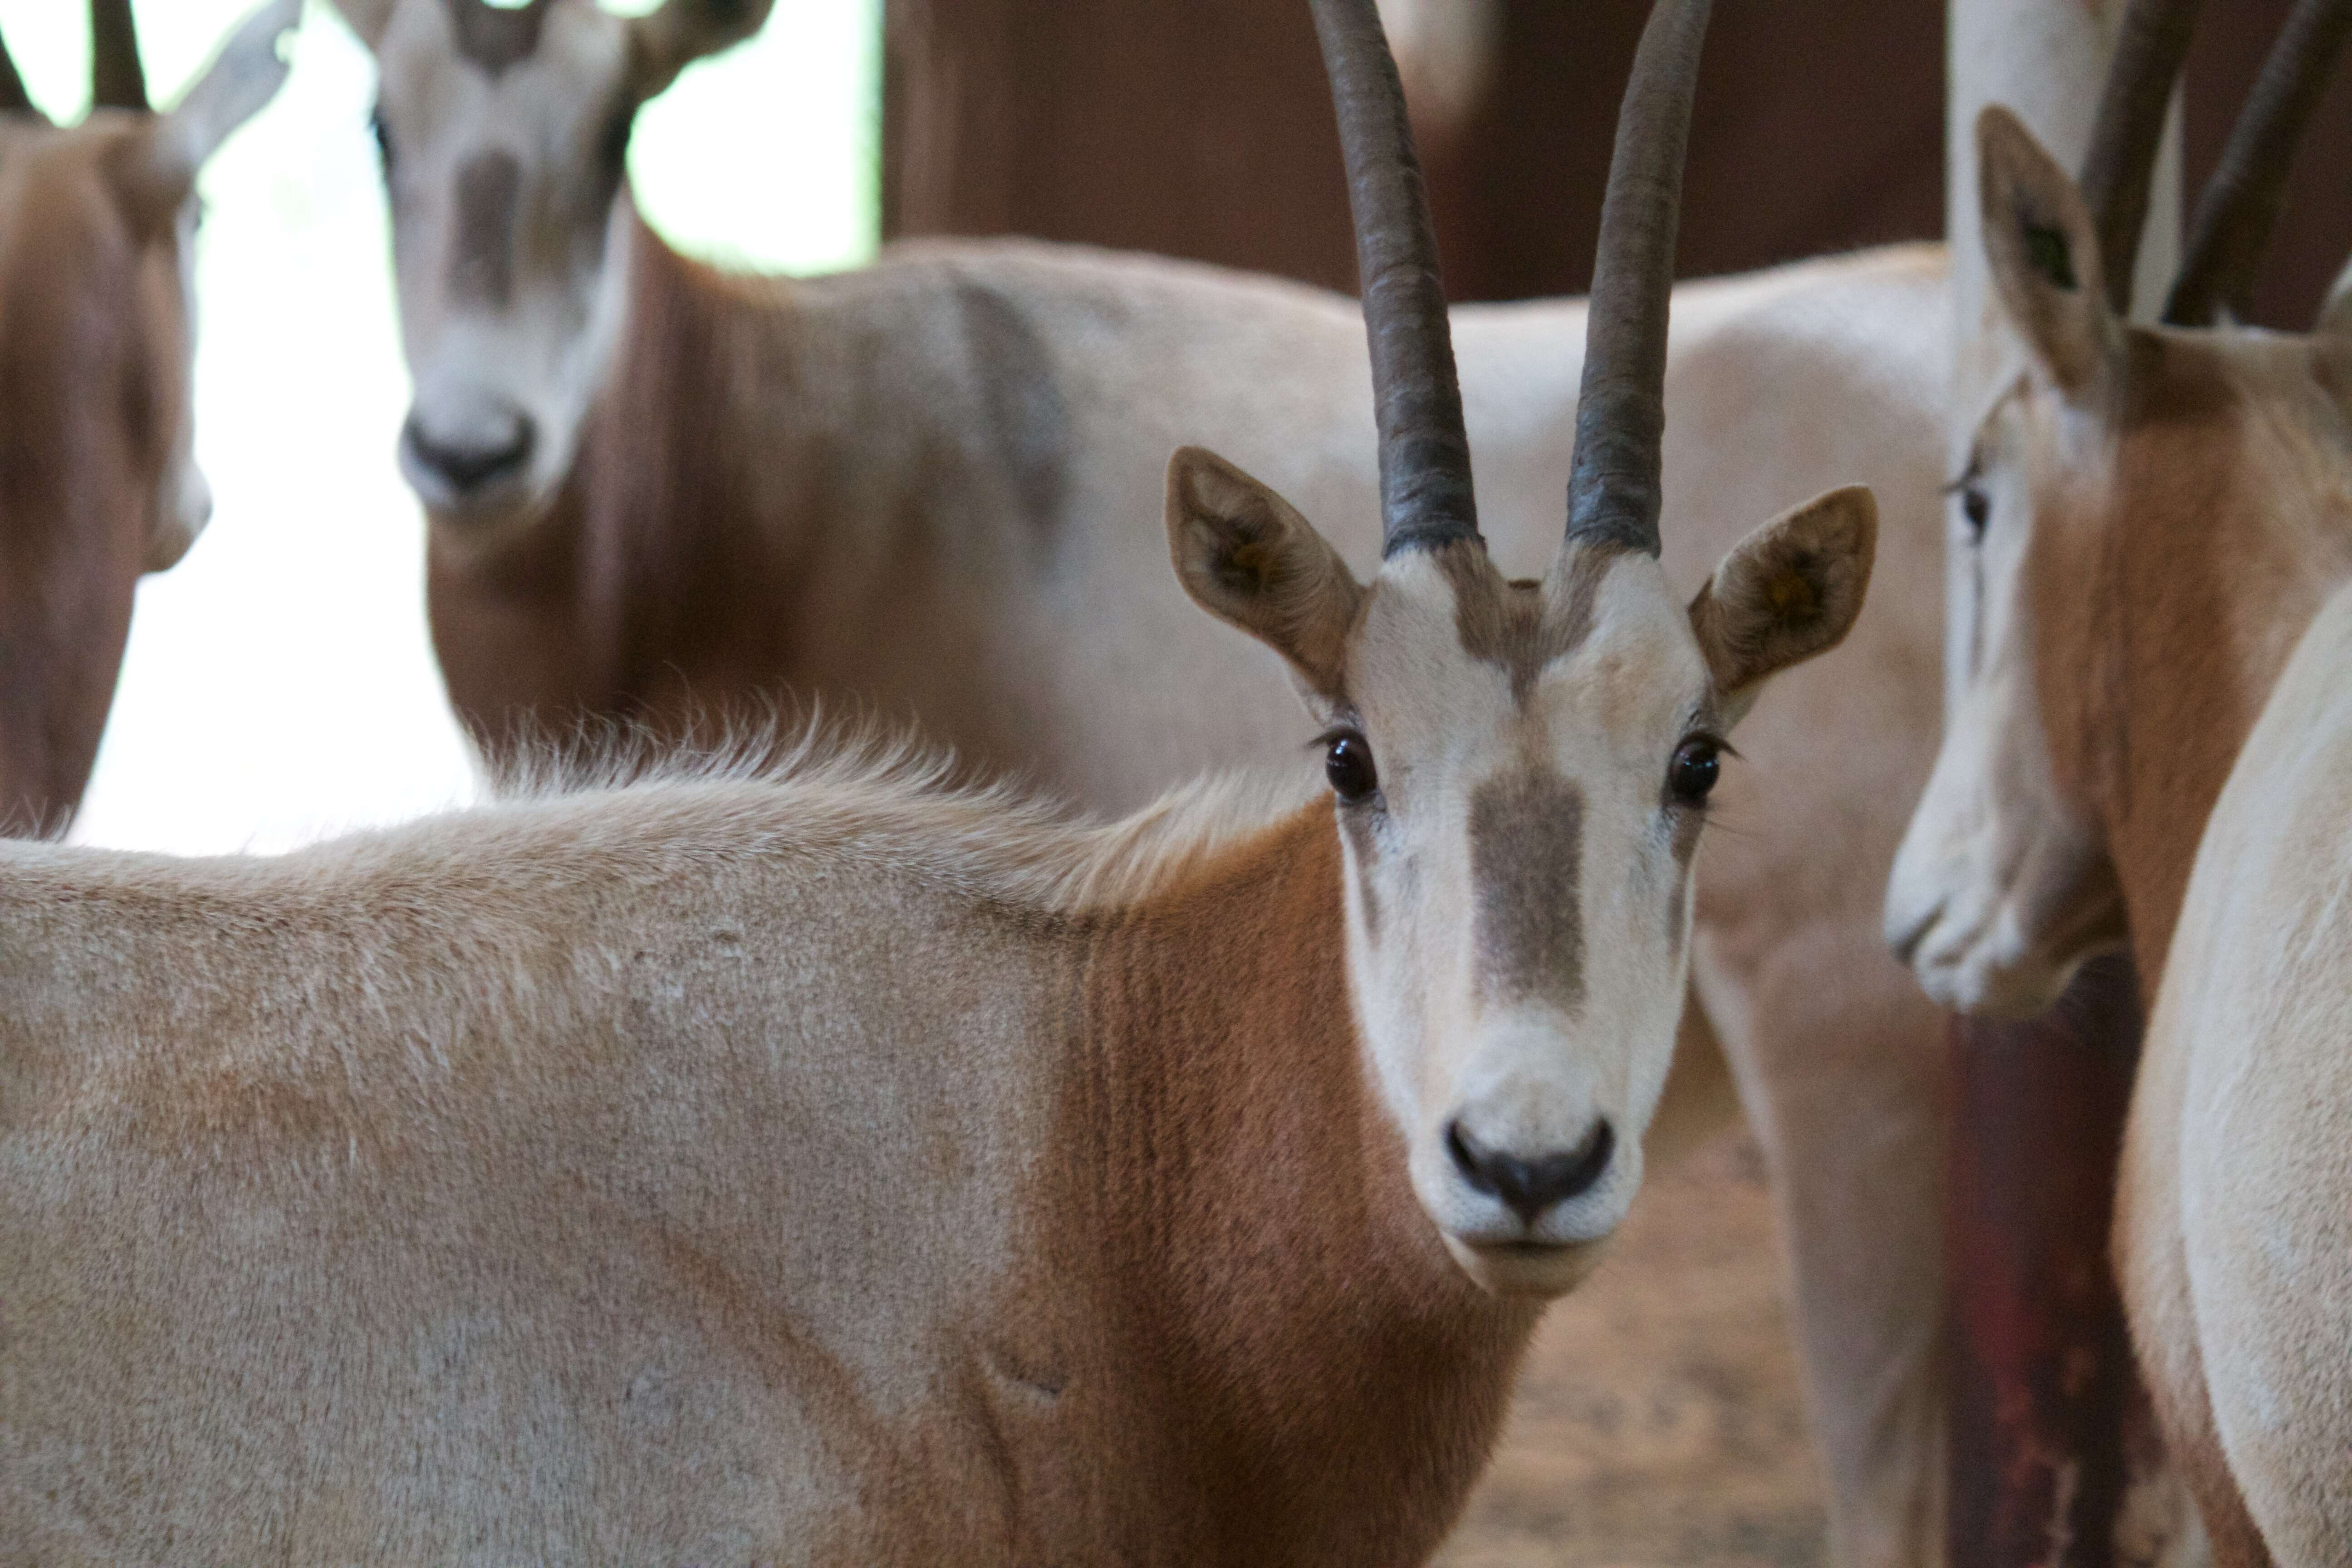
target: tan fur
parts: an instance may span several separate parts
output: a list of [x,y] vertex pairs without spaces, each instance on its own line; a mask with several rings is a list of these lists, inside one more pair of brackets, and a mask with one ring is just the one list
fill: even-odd
[[[689,406],[709,435],[661,463],[597,436],[539,535],[478,560],[436,527],[433,601],[437,646],[459,708],[489,738],[532,732],[531,712],[619,711],[679,734],[709,705],[778,688],[907,713],[983,766],[1008,766],[1110,807],[1133,804],[1189,766],[1292,754],[1304,737],[1265,658],[1198,621],[1160,567],[1163,444],[1205,436],[1313,510],[1352,561],[1372,559],[1376,510],[1360,324],[1345,300],[1195,268],[1012,244],[908,247],[872,270],[793,285],[752,285],[651,259],[636,269],[638,299],[681,330],[637,338],[597,427],[653,433]],[[1941,269],[1935,253],[1908,250],[1682,290],[1669,394],[1666,545],[1672,579],[1695,588],[1752,520],[1857,475],[1890,495],[1878,592],[1843,676],[1802,670],[1746,731],[1727,790],[1733,821],[1698,898],[1702,965],[1717,963],[1717,1016],[1774,1157],[1799,1265],[1808,1358],[1856,1558],[1902,1562],[1937,1540],[1936,1184],[1942,1026],[1876,939],[1883,872],[1934,751],[1940,582]],[[1507,567],[1538,571],[1553,552],[1583,317],[1575,303],[1455,311],[1486,531]],[[1052,364],[1075,365],[1066,467],[1031,468],[1021,445],[969,447],[971,432],[1002,428],[974,388],[960,300],[1000,300]],[[1019,500],[1040,471],[1061,475],[1042,519]],[[862,323],[879,314],[902,329],[878,339]],[[1885,1137],[1842,1136],[1858,1114]],[[1768,781],[1771,813],[1744,804]]]
[[[1759,547],[1735,550],[1701,590],[1689,613],[1717,692],[1733,719],[1744,712],[1760,676],[1827,649],[1849,629],[1875,557],[1876,506],[1869,491],[1859,487],[1832,492],[1790,511],[1783,530],[1759,539]],[[1761,631],[1770,638],[1759,643],[1742,640]]]
[[1281,653],[1314,691],[1329,700],[1344,700],[1343,668],[1348,639],[1357,627],[1366,600],[1343,561],[1293,508],[1213,454],[1198,447],[1181,448],[1169,470],[1168,518],[1172,558],[1181,582],[1194,600]]
[[2221,1521],[2240,1537],[2216,1545],[2221,1560],[2337,1564],[2352,1551],[2352,1383],[2343,1352],[2352,1331],[2345,1281],[2352,1260],[2352,1158],[2347,1158],[2345,943],[2352,851],[2345,826],[2352,801],[2352,717],[2343,678],[2352,648],[2352,589],[2338,588],[2305,635],[2248,737],[2203,834],[2149,1028],[2143,1069],[2153,1073],[2133,1111],[2137,1177],[2121,1205],[2153,1266],[2132,1255],[2136,1339],[2168,1363],[2175,1415],[2209,1469],[2198,1490],[2231,1496]]
[[[2017,246],[1991,247],[2004,295],[2017,303],[2030,359],[1981,425],[1967,480],[1990,510],[1983,543],[1962,555],[1952,614],[1963,623],[1963,700],[1890,888],[1888,929],[1935,992],[1963,1004],[2021,1007],[2048,997],[2084,955],[2128,937],[2144,986],[2160,990],[2127,1131],[2116,1232],[2116,1266],[2161,1424],[2200,1505],[2217,1563],[2341,1561],[2317,1546],[2351,1478],[2329,1428],[2281,1415],[2284,1389],[2248,1371],[2265,1310],[2288,1332],[2336,1283],[2307,1272],[2297,1282],[2306,1302],[2239,1291],[2264,1242],[2264,1205],[2312,1202],[2315,1173],[2281,1164],[2296,1135],[2242,1113],[2225,1135],[2214,1063],[2254,1048],[2264,1064],[2300,1037],[2263,1018],[2294,1001],[2277,948],[2305,942],[2312,913],[2253,908],[2184,919],[2192,874],[2244,888],[2263,864],[2241,826],[2234,850],[2215,847],[2224,778],[2271,765],[2255,715],[2287,700],[2279,672],[2325,597],[2352,574],[2352,449],[2346,446],[2352,350],[2334,337],[2125,328],[2088,291],[2068,291]],[[1986,137],[1988,229],[2016,218],[2015,190],[2033,213],[2058,212],[2072,246],[2089,237],[2079,202],[2054,164],[1994,122]],[[2257,1517],[2230,1419],[2251,1401],[2270,1411],[2266,1476],[2281,1475],[2281,1441],[2306,1465],[2290,1508],[2270,1500]],[[2317,869],[2331,864],[2316,824],[2299,834],[2270,809],[2260,831],[2307,846]],[[2306,1068],[2298,1114],[2328,1118],[2333,1082]],[[2226,1328],[2208,1314],[2215,1291],[2238,1294]],[[2201,1217],[2237,1205],[2234,1230]],[[2187,978],[2172,972],[2189,952],[2202,954]]]
[[2053,384],[2069,394],[2088,394],[2103,380],[2118,345],[2116,323],[2105,305],[2102,260],[2094,223],[2072,183],[2012,113],[1999,104],[1986,109],[1978,128],[1982,230],[1991,273],[2008,315],[2019,331],[2033,342]]
[[[838,768],[801,784],[652,784],[618,797],[548,801],[253,867],[69,860],[12,867],[9,923],[52,952],[138,918],[152,949],[211,969],[170,1055],[139,1046],[162,1020],[131,998],[79,1019],[70,1057],[40,1044],[91,981],[80,965],[46,984],[12,962],[9,1149],[47,1167],[42,1197],[17,1186],[1,1243],[23,1309],[5,1350],[5,1559],[410,1561],[596,1560],[1416,1562],[1436,1542],[1492,1440],[1532,1310],[1482,1297],[1435,1245],[1402,1183],[1394,1131],[1368,1099],[1346,1019],[1334,833],[1323,809],[1279,816],[1207,865],[1163,875],[1116,908],[1078,915],[1040,889],[1090,881],[1090,836],[1034,825],[1013,856],[961,839],[963,805]],[[878,920],[923,982],[812,1012],[808,976],[854,956]],[[183,1179],[100,1205],[88,1178],[164,1169]],[[78,1308],[103,1278],[106,1311]]]
[[[908,716],[984,772],[1010,768],[1104,809],[1129,809],[1193,768],[1290,755],[1304,737],[1269,661],[1193,615],[1161,569],[1162,464],[1179,442],[1211,444],[1298,502],[1360,567],[1374,558],[1378,512],[1360,318],[1348,300],[1195,266],[1021,243],[896,246],[870,268],[807,281],[734,278],[684,261],[636,223],[621,191],[602,237],[617,325],[583,361],[578,437],[541,432],[553,468],[520,499],[432,509],[430,598],[436,644],[455,706],[493,754],[593,712],[687,737],[718,710],[803,698]],[[1667,397],[1666,551],[1670,579],[1689,594],[1751,523],[1833,485],[1866,479],[1887,507],[1880,588],[1836,674],[1801,671],[1746,732],[1726,794],[1732,822],[1697,898],[1697,964],[1776,1172],[1841,1552],[1861,1563],[1919,1561],[1940,1552],[1937,1353],[1942,1024],[1875,937],[1883,873],[1935,747],[1948,297],[1940,253],[1912,247],[1678,289]],[[1553,556],[1581,357],[1580,300],[1454,310],[1484,527],[1508,573],[1538,574]],[[546,189],[581,189],[609,78],[590,70],[551,87],[520,68],[440,94],[447,59],[403,46],[383,60],[395,163],[454,170],[484,145],[547,145]],[[394,203],[405,325],[423,410],[436,395],[438,289],[451,233],[436,176]],[[425,43],[442,0],[410,0]],[[347,0],[378,31],[396,6]],[[551,220],[541,253],[573,254]]]
[[[23,845],[0,858],[0,1275],[11,1282],[0,1381],[0,1562],[513,1559],[1412,1563],[1435,1548],[1491,1447],[1538,1303],[1580,1279],[1633,1201],[1685,987],[1689,805],[1661,793],[1665,765],[1711,698],[1699,641],[1646,557],[1615,557],[1594,590],[1591,635],[1526,694],[1459,644],[1458,580],[1490,596],[1515,589],[1404,551],[1365,586],[1339,568],[1309,620],[1346,619],[1333,698],[1308,693],[1385,760],[1378,795],[1257,811],[1213,787],[1107,828],[940,786],[937,764],[811,747],[773,777],[679,777],[531,799],[266,860],[188,861]],[[1515,823],[1526,858],[1580,856],[1587,874],[1560,895],[1591,952],[1451,939],[1512,875],[1464,850],[1464,797],[1534,775],[1571,781],[1584,809]],[[1255,595],[1299,608],[1290,574],[1219,572],[1232,514],[1291,519],[1286,551],[1318,560],[1312,529],[1232,466],[1188,450],[1171,467],[1170,549],[1207,605],[1278,638],[1297,616],[1255,614]],[[1448,1168],[1453,1128],[1535,1162],[1599,1120],[1623,1138],[1595,1182],[1533,1211]],[[1377,889],[1392,917],[1370,930],[1349,888]],[[1769,557],[1795,534],[1786,519],[1748,547]]]

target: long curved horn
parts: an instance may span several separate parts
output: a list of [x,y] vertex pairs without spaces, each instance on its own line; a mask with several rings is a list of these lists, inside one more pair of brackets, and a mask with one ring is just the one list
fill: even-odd
[[0,39],[0,113],[37,113],[4,39]]
[[2352,5],[2344,0],[2300,0],[2280,33],[2195,209],[2189,249],[2166,303],[2163,321],[2178,325],[2208,326],[2224,307],[2242,319],[2249,312],[2259,268],[2281,210],[2293,160],[2352,28]]
[[89,0],[89,9],[92,56],[92,101],[95,106],[145,111],[151,108],[130,0]]
[[1431,215],[1397,71],[1373,0],[1313,0],[1312,9],[1331,87],[1348,176],[1370,355],[1380,453],[1384,555],[1478,537],[1469,453]]
[[2175,86],[2186,57],[2201,0],[2131,0],[2103,89],[2079,184],[2095,223],[2103,263],[2107,300],[2118,315],[2129,312],[2133,278],[2148,208],[2153,170]]
[[1568,501],[1567,537],[1658,553],[1664,376],[1669,309],[1687,134],[1710,0],[1656,0],[1641,37],[1620,115],[1598,238]]

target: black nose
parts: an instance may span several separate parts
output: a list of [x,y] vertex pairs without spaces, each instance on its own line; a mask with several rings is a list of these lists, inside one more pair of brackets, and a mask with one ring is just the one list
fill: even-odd
[[415,459],[448,484],[452,490],[463,496],[520,471],[529,462],[535,444],[535,424],[529,416],[518,413],[494,424],[489,430],[446,439],[430,435],[413,413],[407,422],[403,436]]
[[1527,1160],[1482,1147],[1455,1120],[1445,1132],[1449,1154],[1472,1187],[1504,1201],[1531,1228],[1551,1206],[1589,1192],[1604,1175],[1614,1152],[1614,1130],[1606,1119],[1598,1119],[1579,1147]]

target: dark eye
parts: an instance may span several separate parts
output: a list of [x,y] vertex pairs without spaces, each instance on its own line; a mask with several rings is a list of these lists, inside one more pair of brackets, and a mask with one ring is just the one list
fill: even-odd
[[1353,731],[1338,731],[1327,739],[1326,765],[1327,776],[1335,793],[1344,802],[1354,805],[1370,797],[1378,788],[1378,778],[1369,743],[1361,734]]
[[1703,804],[1717,783],[1720,773],[1720,747],[1717,742],[1702,737],[1694,737],[1682,742],[1670,763],[1667,784],[1670,795],[1678,804],[1694,805]]
[[1962,511],[1969,528],[1972,542],[1981,543],[1990,512],[1990,498],[1980,489],[1971,486],[1964,489],[1961,498]]

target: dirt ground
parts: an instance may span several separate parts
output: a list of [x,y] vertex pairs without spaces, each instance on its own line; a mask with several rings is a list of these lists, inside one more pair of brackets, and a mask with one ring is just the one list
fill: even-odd
[[1820,1487],[1807,1437],[1779,1277],[1769,1200],[1759,1158],[1746,1137],[1728,1138],[1649,1184],[1610,1256],[1586,1286],[1549,1310],[1523,1374],[1502,1447],[1439,1563],[1455,1568],[1811,1568],[1826,1559]]

